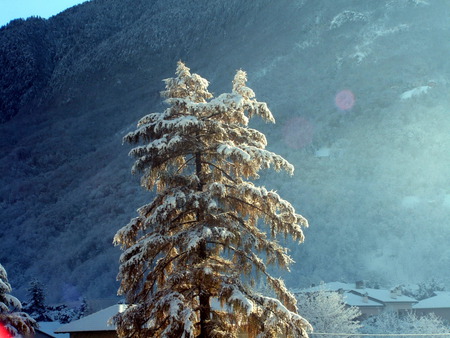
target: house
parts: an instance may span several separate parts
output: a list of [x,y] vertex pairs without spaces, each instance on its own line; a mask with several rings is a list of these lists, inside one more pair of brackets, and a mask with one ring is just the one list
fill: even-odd
[[343,294],[343,298],[346,305],[350,307],[357,307],[360,309],[362,317],[367,317],[378,314],[383,311],[383,303],[377,300],[369,298],[366,294],[361,295],[350,290],[351,291],[343,291],[345,292],[339,291]]
[[40,329],[35,329],[35,334],[34,332],[33,338],[54,338],[56,337]]
[[418,315],[426,315],[432,313],[441,318],[445,320],[450,320],[450,292],[439,291],[435,291],[433,296],[429,298],[424,299],[413,305],[414,312]]
[[55,330],[55,333],[69,333],[71,338],[117,338],[116,329],[115,325],[109,324],[109,320],[116,314],[124,311],[127,305],[123,304],[116,304],[92,314],[64,325]]
[[397,288],[389,290],[387,289],[382,289],[366,288],[363,282],[357,282],[353,284],[349,283],[333,282],[329,283],[324,283],[320,285],[300,290],[293,290],[293,294],[304,293],[308,293],[317,292],[321,290],[338,292],[342,294],[346,305],[358,307],[364,317],[378,314],[383,311],[391,311],[404,312],[412,310],[413,306],[417,301],[410,297],[401,294],[401,290]]

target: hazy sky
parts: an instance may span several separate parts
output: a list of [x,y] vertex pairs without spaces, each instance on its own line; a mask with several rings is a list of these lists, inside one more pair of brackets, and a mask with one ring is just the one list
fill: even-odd
[[10,21],[17,18],[26,18],[32,16],[39,16],[44,18],[48,18],[59,13],[68,8],[86,1],[87,0],[0,0],[0,27],[6,24]]

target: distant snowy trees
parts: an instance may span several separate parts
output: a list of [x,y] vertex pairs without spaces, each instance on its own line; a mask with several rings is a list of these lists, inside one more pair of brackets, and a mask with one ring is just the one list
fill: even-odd
[[[265,264],[275,264],[286,269],[293,261],[287,254],[287,250],[276,241],[277,235],[290,236],[299,242],[304,241],[301,227],[307,226],[307,220],[295,212],[292,205],[280,197],[277,193],[255,185],[248,180],[258,178],[258,170],[271,167],[293,173],[294,167],[280,156],[265,149],[267,142],[265,136],[257,130],[248,127],[249,118],[259,114],[267,122],[274,122],[273,116],[265,103],[256,101],[254,92],[246,86],[246,73],[239,70],[234,78],[232,92],[214,98],[208,90],[208,81],[191,71],[179,61],[175,77],[165,80],[166,90],[162,92],[169,107],[162,113],[152,113],[139,120],[137,130],[125,136],[123,141],[137,145],[129,154],[137,159],[131,171],[142,173],[141,185],[148,190],[156,189],[156,198],[138,210],[139,216],[117,232],[113,241],[123,249],[118,277],[121,282],[119,293],[124,294],[130,307],[115,317],[119,337],[236,337],[239,330],[245,330],[252,336],[259,334],[268,337],[283,335],[294,337],[307,336],[306,331],[311,328],[308,322],[297,314],[296,298],[286,289],[282,280],[271,276]],[[273,298],[254,291],[255,281],[258,275],[264,276],[278,298]]]
[[84,315],[87,306],[85,298],[78,308],[70,307],[66,305],[62,304],[55,306],[50,306],[46,304],[46,298],[44,285],[38,279],[33,279],[30,283],[28,290],[28,301],[23,303],[23,310],[30,315],[31,318],[38,322],[44,322],[57,321],[61,323],[67,323],[80,318]]
[[[299,311],[311,324],[314,328],[314,331],[320,333],[340,333],[357,334],[361,326],[358,319],[361,315],[360,310],[356,307],[349,307],[345,305],[342,295],[337,292],[333,292],[325,290],[318,290],[320,291],[310,293],[298,294],[297,298],[299,302]],[[336,337],[332,335],[327,335],[327,337]]]
[[37,326],[36,321],[27,314],[21,311],[22,305],[18,299],[10,294],[12,290],[11,285],[9,284],[6,271],[0,263],[0,324],[7,329],[12,336],[21,335],[32,335]]
[[371,335],[397,335],[404,338],[411,337],[412,334],[425,336],[429,335],[450,333],[450,329],[441,318],[432,313],[421,317],[413,312],[402,312],[385,310],[377,315],[371,316],[361,321],[361,311],[356,307],[350,307],[344,304],[344,296],[337,292],[334,292],[324,289],[316,292],[297,294],[299,306],[299,312],[313,325],[315,334],[324,334],[324,336],[332,338],[347,337],[360,334]]
[[450,328],[445,325],[442,319],[431,313],[425,316],[418,316],[411,312],[404,314],[400,314],[395,311],[385,311],[378,315],[370,317],[362,322],[362,327],[361,332],[365,334],[406,334],[403,336],[399,335],[399,337],[407,338],[411,336],[407,334],[421,334],[425,336],[435,334],[442,334],[450,332]]
[[29,313],[32,318],[38,321],[51,321],[46,314],[47,310],[47,307],[45,303],[45,296],[44,287],[42,283],[37,279],[33,279],[30,283],[28,290],[29,301],[24,305],[23,309],[28,313]]
[[403,285],[399,285],[399,286],[404,294],[413,298],[417,300],[421,300],[432,297],[434,296],[436,291],[445,291],[445,288],[442,282],[440,282],[433,278],[429,279],[431,280],[423,281],[417,284],[417,287],[407,287]]

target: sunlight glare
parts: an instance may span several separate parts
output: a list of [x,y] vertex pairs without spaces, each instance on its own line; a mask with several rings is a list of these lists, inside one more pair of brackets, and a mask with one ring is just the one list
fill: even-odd
[[343,90],[339,92],[338,92],[335,97],[335,103],[336,105],[340,110],[345,111],[349,110],[354,106],[355,102],[355,97],[352,91],[348,90]]

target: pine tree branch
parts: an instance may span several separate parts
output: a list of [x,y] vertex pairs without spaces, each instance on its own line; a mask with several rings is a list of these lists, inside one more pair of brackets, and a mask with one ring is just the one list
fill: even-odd
[[[157,283],[158,279],[156,276],[155,277],[151,279],[151,282],[150,287],[146,286],[146,291],[143,295],[142,293],[142,299],[146,300],[149,295],[153,290],[154,286],[155,288],[155,283]],[[189,252],[187,251],[185,251],[173,257],[168,261],[164,265],[161,269],[157,269],[161,271],[158,273],[163,273],[163,272],[168,265],[176,259],[183,255],[184,255]],[[155,271],[156,267],[152,270]],[[148,278],[147,281],[148,283]]]
[[222,112],[217,112],[215,113],[214,113],[208,116],[202,117],[202,120],[206,120],[206,121],[216,116],[221,115],[224,113]]
[[217,169],[224,174],[226,178],[227,178],[234,183],[237,183],[225,170],[219,167],[212,163],[207,161],[203,161],[204,164],[210,165]]
[[187,166],[190,161],[192,161],[195,157],[193,156],[191,157],[182,164],[184,165],[182,165],[177,169],[176,173],[179,173],[183,168]]
[[227,249],[231,250],[240,256],[240,257],[245,258],[250,262],[251,262],[253,266],[257,267],[259,271],[266,275],[267,277],[271,276],[266,272],[265,267],[263,268],[257,264],[255,262],[253,258],[251,257],[245,252],[241,250],[234,248],[234,247],[224,243],[217,241],[207,241],[207,243],[212,244],[220,245]]
[[241,203],[247,205],[247,206],[257,210],[262,214],[267,216],[273,220],[275,224],[280,222],[277,218],[277,217],[270,213],[269,213],[262,209],[258,207],[254,204],[247,202],[234,196],[228,195],[227,194],[226,198],[232,199]]

